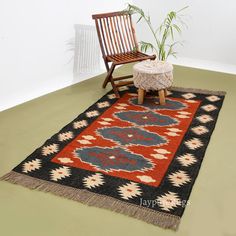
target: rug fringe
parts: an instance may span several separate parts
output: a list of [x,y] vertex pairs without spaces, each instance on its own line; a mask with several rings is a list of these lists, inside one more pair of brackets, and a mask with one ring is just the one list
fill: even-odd
[[216,95],[222,96],[226,95],[226,92],[224,91],[217,91],[202,89],[192,88],[176,87],[174,86],[170,88],[170,90],[182,92],[192,92],[205,94]]
[[8,181],[8,182],[21,185],[30,189],[35,189],[46,192],[49,192],[59,196],[86,204],[92,206],[109,209],[114,211],[120,213],[145,221],[145,222],[159,226],[163,228],[169,228],[167,229],[177,230],[180,222],[180,217],[176,216],[166,213],[154,211],[154,210],[121,201],[117,199],[88,191],[86,190],[70,187],[35,178],[22,174],[12,171],[5,175],[0,178],[0,180]]

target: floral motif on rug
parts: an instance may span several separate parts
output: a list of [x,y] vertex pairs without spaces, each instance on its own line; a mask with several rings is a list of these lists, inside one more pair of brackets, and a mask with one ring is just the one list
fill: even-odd
[[149,94],[142,105],[138,105],[135,87],[125,87],[122,92],[122,97],[117,99],[111,91],[104,96],[56,134],[49,139],[9,173],[0,179],[31,188],[49,192],[88,204],[117,211],[165,228],[177,229],[180,219],[189,200],[190,193],[198,173],[209,141],[217,120],[218,115],[224,99],[224,92],[207,91],[190,89],[172,88],[165,105],[159,105],[159,99],[153,94]]

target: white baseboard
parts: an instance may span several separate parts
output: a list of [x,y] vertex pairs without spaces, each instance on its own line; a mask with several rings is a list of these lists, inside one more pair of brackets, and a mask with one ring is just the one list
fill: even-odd
[[231,64],[224,64],[219,62],[213,61],[202,60],[189,58],[181,57],[176,58],[178,59],[173,58],[169,59],[170,62],[176,65],[178,65],[188,67],[201,69],[219,72],[231,74],[236,74],[236,63],[235,65]]

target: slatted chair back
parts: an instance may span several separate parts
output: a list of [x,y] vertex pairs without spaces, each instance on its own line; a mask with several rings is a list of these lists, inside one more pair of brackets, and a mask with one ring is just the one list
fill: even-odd
[[[120,97],[119,93],[118,88],[122,86],[131,84],[134,82],[125,80],[134,76],[132,74],[118,77],[113,77],[113,73],[116,66],[128,63],[151,59],[151,60],[155,59],[155,55],[150,56],[143,53],[138,50],[138,45],[137,41],[134,27],[132,22],[131,15],[126,11],[117,12],[98,14],[92,15],[92,17],[95,21],[96,28],[101,49],[105,65],[107,70],[107,74],[105,79],[103,83],[103,89],[110,82],[117,98]],[[119,81],[124,80],[126,81]]]
[[136,51],[138,49],[138,45],[135,33],[135,30],[132,21],[131,16],[128,12],[120,11],[121,12],[116,12],[92,15],[92,17],[95,21],[98,37],[100,45],[104,60],[108,56],[113,56],[117,54],[124,54],[130,52]]

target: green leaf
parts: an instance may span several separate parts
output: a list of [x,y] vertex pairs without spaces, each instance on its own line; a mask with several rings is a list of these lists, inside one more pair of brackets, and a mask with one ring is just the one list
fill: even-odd
[[173,50],[175,46],[175,45],[180,44],[182,45],[182,43],[178,41],[173,43],[175,35],[177,31],[180,35],[182,27],[186,25],[184,21],[183,15],[181,13],[189,6],[186,6],[183,8],[177,11],[171,11],[168,13],[159,27],[155,27],[155,31],[153,26],[149,15],[145,13],[142,9],[137,6],[130,4],[128,4],[127,10],[133,14],[137,14],[138,15],[138,19],[137,23],[138,23],[142,20],[144,20],[149,28],[151,32],[154,39],[154,44],[147,42],[142,41],[139,43],[141,51],[145,52],[150,49],[151,51],[155,50],[157,54],[157,57],[161,60],[165,60],[170,56],[176,56],[177,53]]
[[147,42],[141,41],[140,43],[139,41],[140,47],[140,49],[141,51],[146,53],[148,49],[151,49],[153,52],[154,46],[152,44]]
[[136,23],[138,23],[143,17],[144,16],[140,16]]
[[179,34],[180,32],[181,34],[181,30],[178,25],[174,24],[173,25],[173,26]]
[[190,7],[188,6],[186,6],[181,9],[177,11],[177,13],[181,12]]
[[173,29],[171,26],[170,29],[172,40],[174,40],[174,36]]

